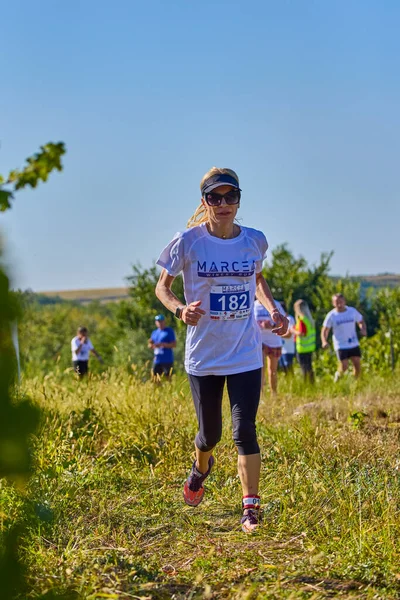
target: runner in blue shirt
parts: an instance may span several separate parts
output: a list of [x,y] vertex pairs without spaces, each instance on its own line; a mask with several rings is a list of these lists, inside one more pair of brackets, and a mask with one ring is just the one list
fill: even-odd
[[174,359],[173,350],[176,346],[176,339],[175,334],[172,328],[166,326],[165,318],[161,313],[155,317],[156,328],[152,333],[150,338],[148,341],[148,347],[154,350],[153,372],[154,376],[161,376],[170,377],[173,367]]

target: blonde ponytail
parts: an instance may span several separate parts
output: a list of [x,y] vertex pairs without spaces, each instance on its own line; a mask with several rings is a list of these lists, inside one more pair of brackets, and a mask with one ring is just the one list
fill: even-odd
[[204,207],[202,203],[197,207],[197,208],[195,212],[189,220],[187,224],[187,228],[189,228],[197,226],[207,222],[208,221],[208,217],[206,208]]
[[[187,228],[194,227],[208,222],[208,216],[206,207],[201,203],[198,207],[195,212],[189,220],[187,224]],[[221,174],[227,174],[236,179],[239,186],[239,179],[236,173],[232,170],[228,168],[222,168],[212,167],[203,177],[200,183],[200,191],[203,185],[206,180],[214,175]]]
[[298,299],[294,304],[295,317],[306,317],[314,327],[315,323],[308,305],[306,301],[302,299]]

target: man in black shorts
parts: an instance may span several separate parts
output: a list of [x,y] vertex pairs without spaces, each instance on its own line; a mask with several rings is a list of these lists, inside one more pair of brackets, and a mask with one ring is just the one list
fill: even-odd
[[361,335],[366,336],[366,326],[363,317],[357,309],[347,306],[344,296],[338,292],[332,298],[333,309],[326,315],[321,332],[322,349],[328,348],[328,338],[330,330],[332,327],[334,348],[336,352],[339,362],[339,369],[335,374],[335,382],[348,368],[350,359],[354,368],[354,376],[359,377],[361,370],[361,352],[357,335],[356,325],[358,325]]
[[88,331],[86,327],[79,327],[76,336],[71,341],[72,359],[74,370],[80,378],[85,377],[88,373],[89,357],[90,353],[94,354],[99,361],[103,362],[102,358],[95,349],[88,335]]
[[153,376],[159,376],[170,377],[173,367],[174,359],[173,350],[176,346],[176,341],[175,334],[172,328],[166,326],[164,315],[160,314],[155,317],[156,328],[152,333],[150,338],[148,341],[148,347],[154,351],[153,372]]

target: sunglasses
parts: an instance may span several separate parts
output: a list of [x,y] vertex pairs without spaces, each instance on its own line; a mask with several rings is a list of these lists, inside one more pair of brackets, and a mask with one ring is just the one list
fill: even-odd
[[212,207],[217,207],[221,205],[223,198],[227,205],[235,205],[239,203],[241,198],[241,190],[233,190],[225,194],[221,195],[215,192],[209,192],[205,194],[204,198],[207,204]]

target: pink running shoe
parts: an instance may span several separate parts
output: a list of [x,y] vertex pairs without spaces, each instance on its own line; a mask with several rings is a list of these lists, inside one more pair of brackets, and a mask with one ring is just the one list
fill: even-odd
[[243,514],[241,521],[242,531],[246,533],[252,533],[256,531],[259,525],[259,510],[255,509],[246,509]]
[[196,467],[196,461],[194,461],[191,472],[189,476],[184,485],[183,495],[184,497],[185,503],[191,506],[197,506],[202,500],[204,495],[204,491],[203,482],[208,476],[214,464],[214,459],[212,455],[209,459],[208,468],[207,472],[203,474],[198,471]]

